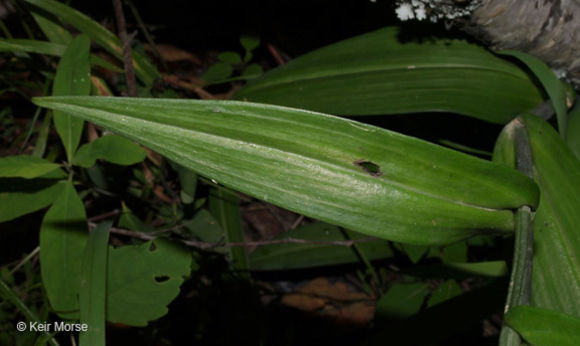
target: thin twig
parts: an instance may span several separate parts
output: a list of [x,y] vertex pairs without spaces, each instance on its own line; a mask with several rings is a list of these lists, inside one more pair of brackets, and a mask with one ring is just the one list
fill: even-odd
[[284,59],[282,57],[274,46],[270,44],[267,44],[267,48],[270,53],[278,65],[284,65],[285,63]]
[[[378,238],[372,237],[364,237],[348,240],[326,241],[311,240],[292,238],[256,241],[238,242],[230,242],[226,244],[222,242],[205,242],[189,240],[181,240],[182,243],[190,247],[202,249],[225,248],[247,246],[259,246],[285,244],[306,244],[329,245],[351,247],[357,243],[367,242],[379,240]],[[122,235],[140,239],[143,240],[154,240],[160,232],[151,232],[147,233],[118,228],[111,228],[110,232],[114,234]],[[89,226],[91,229],[96,227],[95,222],[89,222]],[[168,232],[169,230],[164,230],[164,232]]]
[[121,41],[122,42],[124,67],[127,82],[128,92],[128,96],[133,97],[137,97],[138,93],[136,80],[132,62],[132,56],[130,42],[130,38],[127,33],[125,19],[121,2],[120,0],[112,0],[117,22],[118,34]]

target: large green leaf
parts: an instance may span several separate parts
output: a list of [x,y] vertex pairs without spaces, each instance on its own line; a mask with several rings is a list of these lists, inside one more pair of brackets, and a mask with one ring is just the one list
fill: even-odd
[[574,317],[563,313],[549,310],[524,306],[519,306],[512,309],[505,317],[505,321],[508,325],[516,330],[530,345],[541,346],[549,346],[553,345],[566,346],[573,346],[580,345],[580,319]]
[[519,118],[527,131],[532,151],[534,168],[534,178],[540,187],[541,198],[534,222],[534,257],[532,281],[532,305],[539,307],[563,312],[580,318],[580,233],[577,228],[580,223],[580,214],[577,210],[580,206],[580,163],[553,128],[541,118],[530,115],[524,115]]
[[408,113],[430,111],[446,111],[458,113],[496,123],[506,123],[519,113],[533,107],[542,101],[541,90],[536,87],[527,74],[515,65],[499,58],[477,45],[457,40],[428,40],[420,42],[402,42],[399,38],[399,29],[389,27],[328,46],[298,58],[249,83],[235,94],[234,99],[288,106],[341,115],[363,115]]
[[428,283],[399,283],[391,286],[385,295],[382,296],[377,303],[376,311],[375,313],[379,319],[400,319],[407,318],[418,312],[423,304],[424,300],[428,293]]
[[79,304],[78,297],[80,286],[82,259],[88,235],[87,231],[86,216],[84,206],[71,182],[66,182],[64,189],[44,217],[40,233],[40,258],[42,281],[52,308],[64,319],[76,319],[78,315]]
[[58,196],[64,185],[60,180],[65,176],[63,171],[57,170],[35,179],[11,178],[0,178],[0,222],[7,221],[49,206]]
[[294,211],[359,232],[392,240],[421,244],[440,244],[453,242],[483,232],[511,232],[513,228],[513,209],[523,205],[537,205],[538,189],[531,179],[512,169],[416,139],[368,125],[328,115],[281,107],[230,101],[169,100],[93,97],[55,97],[33,99],[38,105],[73,113],[146,145],[180,164],[229,187]]
[[[0,52],[25,52],[58,56],[62,56],[65,52],[67,45],[49,42],[25,39],[2,39],[0,42]],[[97,55],[91,54],[89,60],[92,65],[97,65],[116,72],[122,72],[122,69],[114,65]]]
[[17,177],[30,179],[38,177],[59,169],[59,165],[43,159],[32,156],[24,155],[18,156],[11,156],[0,158],[0,178],[13,178]]
[[180,286],[183,281],[183,277],[189,274],[192,259],[189,253],[183,248],[164,239],[157,240],[139,245],[109,249],[107,285],[107,321],[116,322],[136,326],[145,326],[147,322],[158,318],[167,313],[167,305],[178,295]]
[[569,112],[567,120],[567,125],[566,142],[569,147],[576,157],[576,158],[580,160],[580,102],[577,102],[574,108]]
[[[60,61],[55,76],[53,91],[53,96],[78,95],[90,95],[90,68],[89,59],[90,41],[88,37],[84,35],[79,35],[69,44]],[[68,160],[71,161],[80,142],[84,124],[83,120],[73,116],[68,112],[54,111],[54,119],[55,127],[65,148]]]
[[[66,5],[54,0],[26,0],[26,1],[57,17],[65,23],[69,24],[88,36],[96,43],[101,46],[112,54],[121,59],[123,55],[122,45],[120,41],[114,34],[98,23],[87,16]],[[147,86],[151,86],[156,78],[160,77],[159,73],[153,65],[147,60],[146,56],[135,51],[132,52],[133,59],[133,63],[137,77]]]
[[[360,258],[352,247],[339,246],[327,243],[334,241],[344,241],[345,237],[339,227],[319,222],[288,231],[275,239],[282,241],[290,239],[306,240],[306,243],[286,243],[261,246],[252,252],[250,256],[250,266],[252,270],[282,270],[361,262]],[[357,244],[369,260],[388,258],[394,254],[386,241],[380,240],[365,242]],[[365,236],[357,232],[346,231],[350,239],[354,240]]]

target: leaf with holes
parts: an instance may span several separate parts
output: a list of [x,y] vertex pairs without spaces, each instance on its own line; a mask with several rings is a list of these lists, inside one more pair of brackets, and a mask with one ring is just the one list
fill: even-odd
[[163,239],[159,239],[138,245],[109,249],[107,284],[107,320],[116,323],[121,323],[134,326],[145,326],[147,322],[161,317],[167,313],[167,305],[177,296],[184,277],[190,273],[192,259],[189,253],[180,246]]
[[234,95],[234,99],[294,107],[340,115],[371,115],[394,114],[434,111],[453,112],[496,123],[506,123],[517,114],[534,107],[543,100],[541,91],[527,74],[517,66],[494,55],[482,47],[461,40],[436,39],[419,42],[401,42],[399,28],[388,27],[327,46],[298,58],[267,73],[263,77],[251,81]]
[[450,243],[481,233],[511,232],[513,228],[513,209],[523,205],[536,205],[538,198],[537,187],[532,180],[515,170],[413,138],[366,124],[324,114],[282,107],[244,102],[96,97],[34,98],[38,105],[70,112],[139,142],[192,170],[228,187],[293,211],[359,232],[392,240],[425,245]]

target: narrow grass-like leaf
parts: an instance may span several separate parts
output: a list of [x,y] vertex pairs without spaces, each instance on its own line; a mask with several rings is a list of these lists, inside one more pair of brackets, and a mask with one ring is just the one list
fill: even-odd
[[145,326],[147,322],[159,318],[167,313],[167,306],[178,294],[184,276],[189,275],[191,262],[191,256],[185,249],[164,239],[157,240],[139,245],[116,248],[110,247],[109,252],[107,279],[107,320],[111,322],[120,323],[136,326]]
[[29,179],[38,177],[46,174],[52,171],[59,169],[59,165],[43,159],[32,156],[24,155],[20,155],[18,156],[11,156],[0,158],[0,178],[4,178],[17,177]]
[[561,135],[564,138],[566,134],[566,114],[567,110],[566,101],[566,91],[563,85],[551,69],[543,62],[537,58],[526,53],[512,50],[502,50],[500,54],[514,57],[518,59],[528,66],[542,84],[546,92],[550,98],[557,116],[558,124],[558,128]]
[[572,346],[580,345],[580,319],[560,312],[538,308],[523,306],[519,306],[512,309],[505,317],[505,322],[519,333],[530,345],[541,346],[549,346],[553,345]]
[[0,218],[0,222],[8,221],[49,206],[56,198],[65,185],[60,181],[63,177],[64,173],[60,170],[56,170],[44,176],[39,177],[35,179],[5,178],[0,179]]
[[[209,200],[209,208],[211,213],[223,230],[226,237],[226,242],[244,242],[244,234],[241,222],[241,215],[239,207],[239,199],[235,193],[222,188],[211,190]],[[234,268],[238,270],[247,271],[249,266],[247,251],[245,247],[230,247],[228,251],[230,259]]]
[[75,165],[87,168],[93,166],[96,160],[100,159],[120,165],[131,165],[143,161],[146,156],[146,152],[137,144],[123,137],[115,135],[106,135],[84,145],[80,147],[72,162]]
[[495,56],[481,47],[464,41],[435,39],[418,42],[401,42],[399,28],[388,27],[327,46],[298,58],[267,73],[261,78],[251,81],[234,95],[234,99],[288,106],[341,115],[365,115],[410,113],[430,111],[448,111],[466,115],[496,123],[506,123],[517,114],[532,108],[542,101],[541,92],[525,72],[515,65]]
[[42,280],[45,291],[52,307],[59,316],[64,319],[74,319],[78,318],[79,303],[78,298],[81,274],[81,265],[88,234],[87,229],[85,208],[83,204],[71,182],[66,182],[64,189],[44,217],[40,233],[40,259]]
[[58,23],[58,19],[53,15],[33,6],[32,6],[31,10],[31,14],[38,25],[49,41],[66,46],[72,41],[72,36],[68,30]]
[[[55,77],[53,91],[53,96],[80,95],[89,95],[90,91],[90,70],[89,59],[90,41],[88,37],[84,35],[80,35],[72,41],[71,41],[59,63]],[[84,121],[68,113],[54,110],[54,122],[57,131],[65,148],[68,161],[72,161],[82,135]]]
[[[65,52],[67,45],[49,42],[25,39],[2,39],[0,42],[0,52],[24,52],[57,56],[62,56]],[[98,66],[117,72],[122,72],[123,70],[115,65],[96,55],[91,54],[89,58],[90,64]]]
[[79,340],[80,346],[92,346],[105,345],[105,318],[107,274],[108,241],[111,222],[103,222],[96,227],[90,234],[84,252],[79,295],[80,321],[88,326],[88,331],[79,333]]
[[[361,261],[352,247],[339,246],[330,244],[316,243],[321,242],[344,241],[345,237],[339,227],[321,222],[318,222],[289,231],[274,239],[281,240],[290,238],[304,240],[309,242],[303,244],[295,243],[268,245],[262,246],[254,250],[250,256],[251,270],[282,270],[355,263]],[[376,260],[390,257],[394,254],[386,241],[380,240],[365,242],[357,244],[369,260]],[[350,239],[355,240],[366,236],[362,234],[350,231],[346,231]]]
[[[30,3],[56,16],[64,22],[71,25],[83,33],[90,37],[92,41],[101,46],[115,56],[121,59],[123,54],[121,42],[114,34],[95,21],[83,14],[66,5],[54,0],[25,0]],[[159,73],[153,65],[147,60],[146,56],[135,51],[132,52],[133,59],[133,63],[137,77],[147,86],[152,86],[156,78],[160,77]]]
[[357,122],[322,114],[281,107],[230,101],[171,100],[94,97],[34,98],[37,105],[70,112],[140,142],[184,166],[231,188],[294,211],[359,232],[397,241],[419,244],[442,244],[460,240],[482,232],[510,232],[514,229],[512,209],[524,205],[537,205],[538,189],[531,179],[512,169],[413,138]]
[[580,233],[578,227],[580,220],[578,209],[580,205],[580,161],[575,157],[555,130],[543,120],[533,115],[524,115],[518,118],[523,124],[528,134],[532,151],[534,168],[534,178],[540,187],[541,198],[534,222],[534,257],[532,281],[532,306],[554,310],[580,317]]

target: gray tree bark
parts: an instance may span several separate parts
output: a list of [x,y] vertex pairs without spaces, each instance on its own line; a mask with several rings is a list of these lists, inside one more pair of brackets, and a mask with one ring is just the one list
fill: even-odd
[[[564,76],[573,83],[576,89],[580,89],[580,0],[480,0],[481,5],[472,14],[464,29],[474,37],[488,44],[492,50],[513,49],[528,53],[540,59],[546,63],[561,76]],[[466,0],[454,1],[459,5]]]

